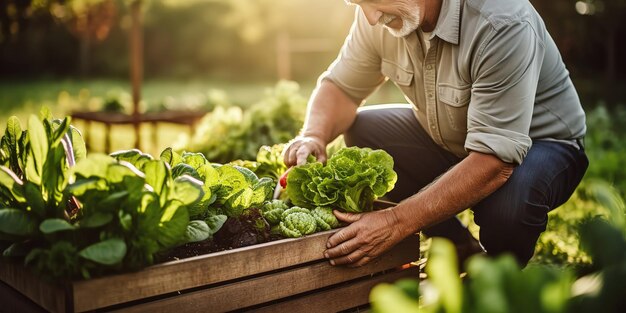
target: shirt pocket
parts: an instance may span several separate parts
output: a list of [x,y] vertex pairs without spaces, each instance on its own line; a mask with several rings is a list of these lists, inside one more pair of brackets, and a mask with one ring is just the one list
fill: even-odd
[[471,86],[461,87],[443,85],[439,85],[438,90],[439,102],[442,104],[439,106],[444,108],[447,118],[447,122],[453,130],[467,132],[467,120],[468,108],[471,97]]
[[402,67],[388,60],[383,59],[381,66],[381,71],[383,75],[387,77],[400,87],[407,87],[411,85],[413,81],[414,74],[412,70]]

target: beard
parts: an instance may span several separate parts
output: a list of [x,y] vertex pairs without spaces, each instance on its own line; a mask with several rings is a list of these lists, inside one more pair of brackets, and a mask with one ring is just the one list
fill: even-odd
[[[400,15],[383,14],[379,20],[379,24],[383,25],[393,36],[398,37],[402,37],[406,36],[417,29],[420,25],[420,16],[421,12],[419,6],[415,5],[409,6],[411,7],[400,8]],[[402,26],[400,29],[390,28],[387,24],[397,18],[400,18],[402,22]]]

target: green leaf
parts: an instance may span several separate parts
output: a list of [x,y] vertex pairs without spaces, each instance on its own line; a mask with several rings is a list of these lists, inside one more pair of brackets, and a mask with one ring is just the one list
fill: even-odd
[[154,160],[152,156],[144,153],[137,149],[132,149],[128,150],[123,150],[114,152],[109,155],[119,161],[125,161],[131,164],[140,170],[143,170],[143,166],[148,162]]
[[187,164],[183,163],[178,164],[172,168],[172,178],[176,178],[183,175],[187,175],[191,176],[195,178],[199,178],[200,176],[196,170],[191,166]]
[[47,219],[42,222],[39,227],[40,231],[45,234],[49,234],[61,231],[72,230],[76,228],[65,220],[57,218],[53,218],[51,219]]
[[76,162],[86,158],[87,156],[87,151],[86,144],[83,138],[81,133],[78,129],[73,126],[70,126],[69,136],[71,140],[72,146],[74,153],[74,158]]
[[34,213],[41,217],[44,217],[46,213],[45,203],[42,195],[42,191],[36,185],[31,182],[26,182],[24,186],[24,191],[26,200],[28,204],[31,208]]
[[41,182],[44,164],[47,158],[49,148],[48,137],[42,123],[34,114],[29,117],[28,134],[30,142],[31,152],[29,155],[29,160],[27,166],[28,179],[41,186]]
[[396,286],[386,283],[378,284],[372,289],[369,297],[373,311],[381,313],[399,313],[422,312],[418,301],[413,299],[402,291],[403,290]]
[[224,205],[225,212],[228,216],[233,217],[237,217],[241,215],[245,209],[249,208],[253,198],[254,194],[253,190],[249,188],[239,190],[230,197],[228,199]]
[[165,207],[165,211],[159,223],[159,233],[158,240],[162,247],[166,248],[175,246],[184,241],[185,234],[189,220],[188,212],[185,208],[180,206],[178,201],[169,201]]
[[171,176],[171,174],[167,164],[165,162],[158,160],[148,161],[144,166],[144,172],[146,176],[146,183],[151,186],[156,194],[162,195],[163,192]]
[[182,154],[183,162],[189,165],[193,168],[197,170],[199,168],[209,163],[205,156],[201,153],[196,153],[186,152]]
[[187,242],[197,242],[202,241],[208,239],[211,235],[211,230],[205,221],[197,220],[193,220],[188,223],[186,232],[185,237]]
[[123,162],[109,164],[106,173],[106,178],[108,182],[113,183],[119,183],[123,181],[127,177],[143,177],[144,173],[141,172],[131,164],[121,161]]
[[122,239],[109,239],[89,246],[79,252],[79,255],[84,258],[95,262],[100,264],[107,265],[114,265],[121,262],[126,254],[127,248],[126,244]]
[[68,131],[70,127],[71,116],[67,116],[62,120],[54,120],[52,124],[56,126],[51,135],[50,146],[51,147],[57,146]]
[[11,200],[16,201],[22,203],[26,201],[23,194],[22,180],[17,177],[17,175],[9,169],[3,166],[0,166],[0,195],[3,195]]
[[11,235],[24,236],[30,236],[36,234],[37,230],[37,222],[31,215],[24,211],[16,209],[8,208],[0,209],[0,233],[3,233]]
[[79,224],[81,228],[95,228],[103,226],[107,224],[113,220],[113,216],[109,213],[103,212],[97,212],[85,217],[81,220]]
[[19,146],[19,140],[22,135],[22,130],[20,122],[18,118],[12,115],[8,120],[4,135],[1,142],[2,149],[8,158],[8,166],[13,172],[19,171],[20,167],[19,162],[18,153],[20,153]]
[[451,242],[445,239],[437,238],[433,238],[430,250],[429,260],[426,267],[426,271],[431,281],[436,288],[441,291],[440,295],[445,312],[454,313],[460,313],[462,308],[463,300],[463,292],[460,278],[459,277],[456,254],[454,246]]
[[109,164],[113,164],[115,161],[113,158],[107,155],[99,154],[90,154],[89,157],[79,161],[76,164],[72,169],[72,173],[80,177],[89,178],[93,176],[97,177],[106,178]]
[[228,217],[225,215],[211,215],[204,220],[210,229],[210,236],[218,232],[226,221]]
[[160,160],[161,160],[167,163],[172,167],[176,166],[177,165],[183,161],[181,155],[173,151],[174,150],[170,147],[167,148],[161,152],[160,156]]
[[174,199],[179,201],[185,205],[190,205],[203,197],[202,182],[190,176],[184,175],[175,179],[173,186],[172,191],[169,196],[169,199]]

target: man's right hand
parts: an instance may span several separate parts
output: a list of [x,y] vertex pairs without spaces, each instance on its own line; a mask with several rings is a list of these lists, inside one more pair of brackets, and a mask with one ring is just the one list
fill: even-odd
[[300,165],[305,164],[309,155],[314,155],[318,161],[323,163],[327,160],[326,149],[326,143],[321,139],[319,137],[302,135],[304,136],[298,136],[289,142],[283,152],[285,165],[289,167],[296,165]]

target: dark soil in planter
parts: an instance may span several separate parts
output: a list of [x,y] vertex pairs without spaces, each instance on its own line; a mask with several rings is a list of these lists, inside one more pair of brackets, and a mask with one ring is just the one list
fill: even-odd
[[222,251],[253,245],[284,238],[270,233],[270,227],[266,220],[261,216],[260,210],[253,208],[248,210],[238,218],[229,217],[219,231],[210,239],[199,242],[189,243],[175,248],[160,257],[158,262],[164,262],[181,259]]

